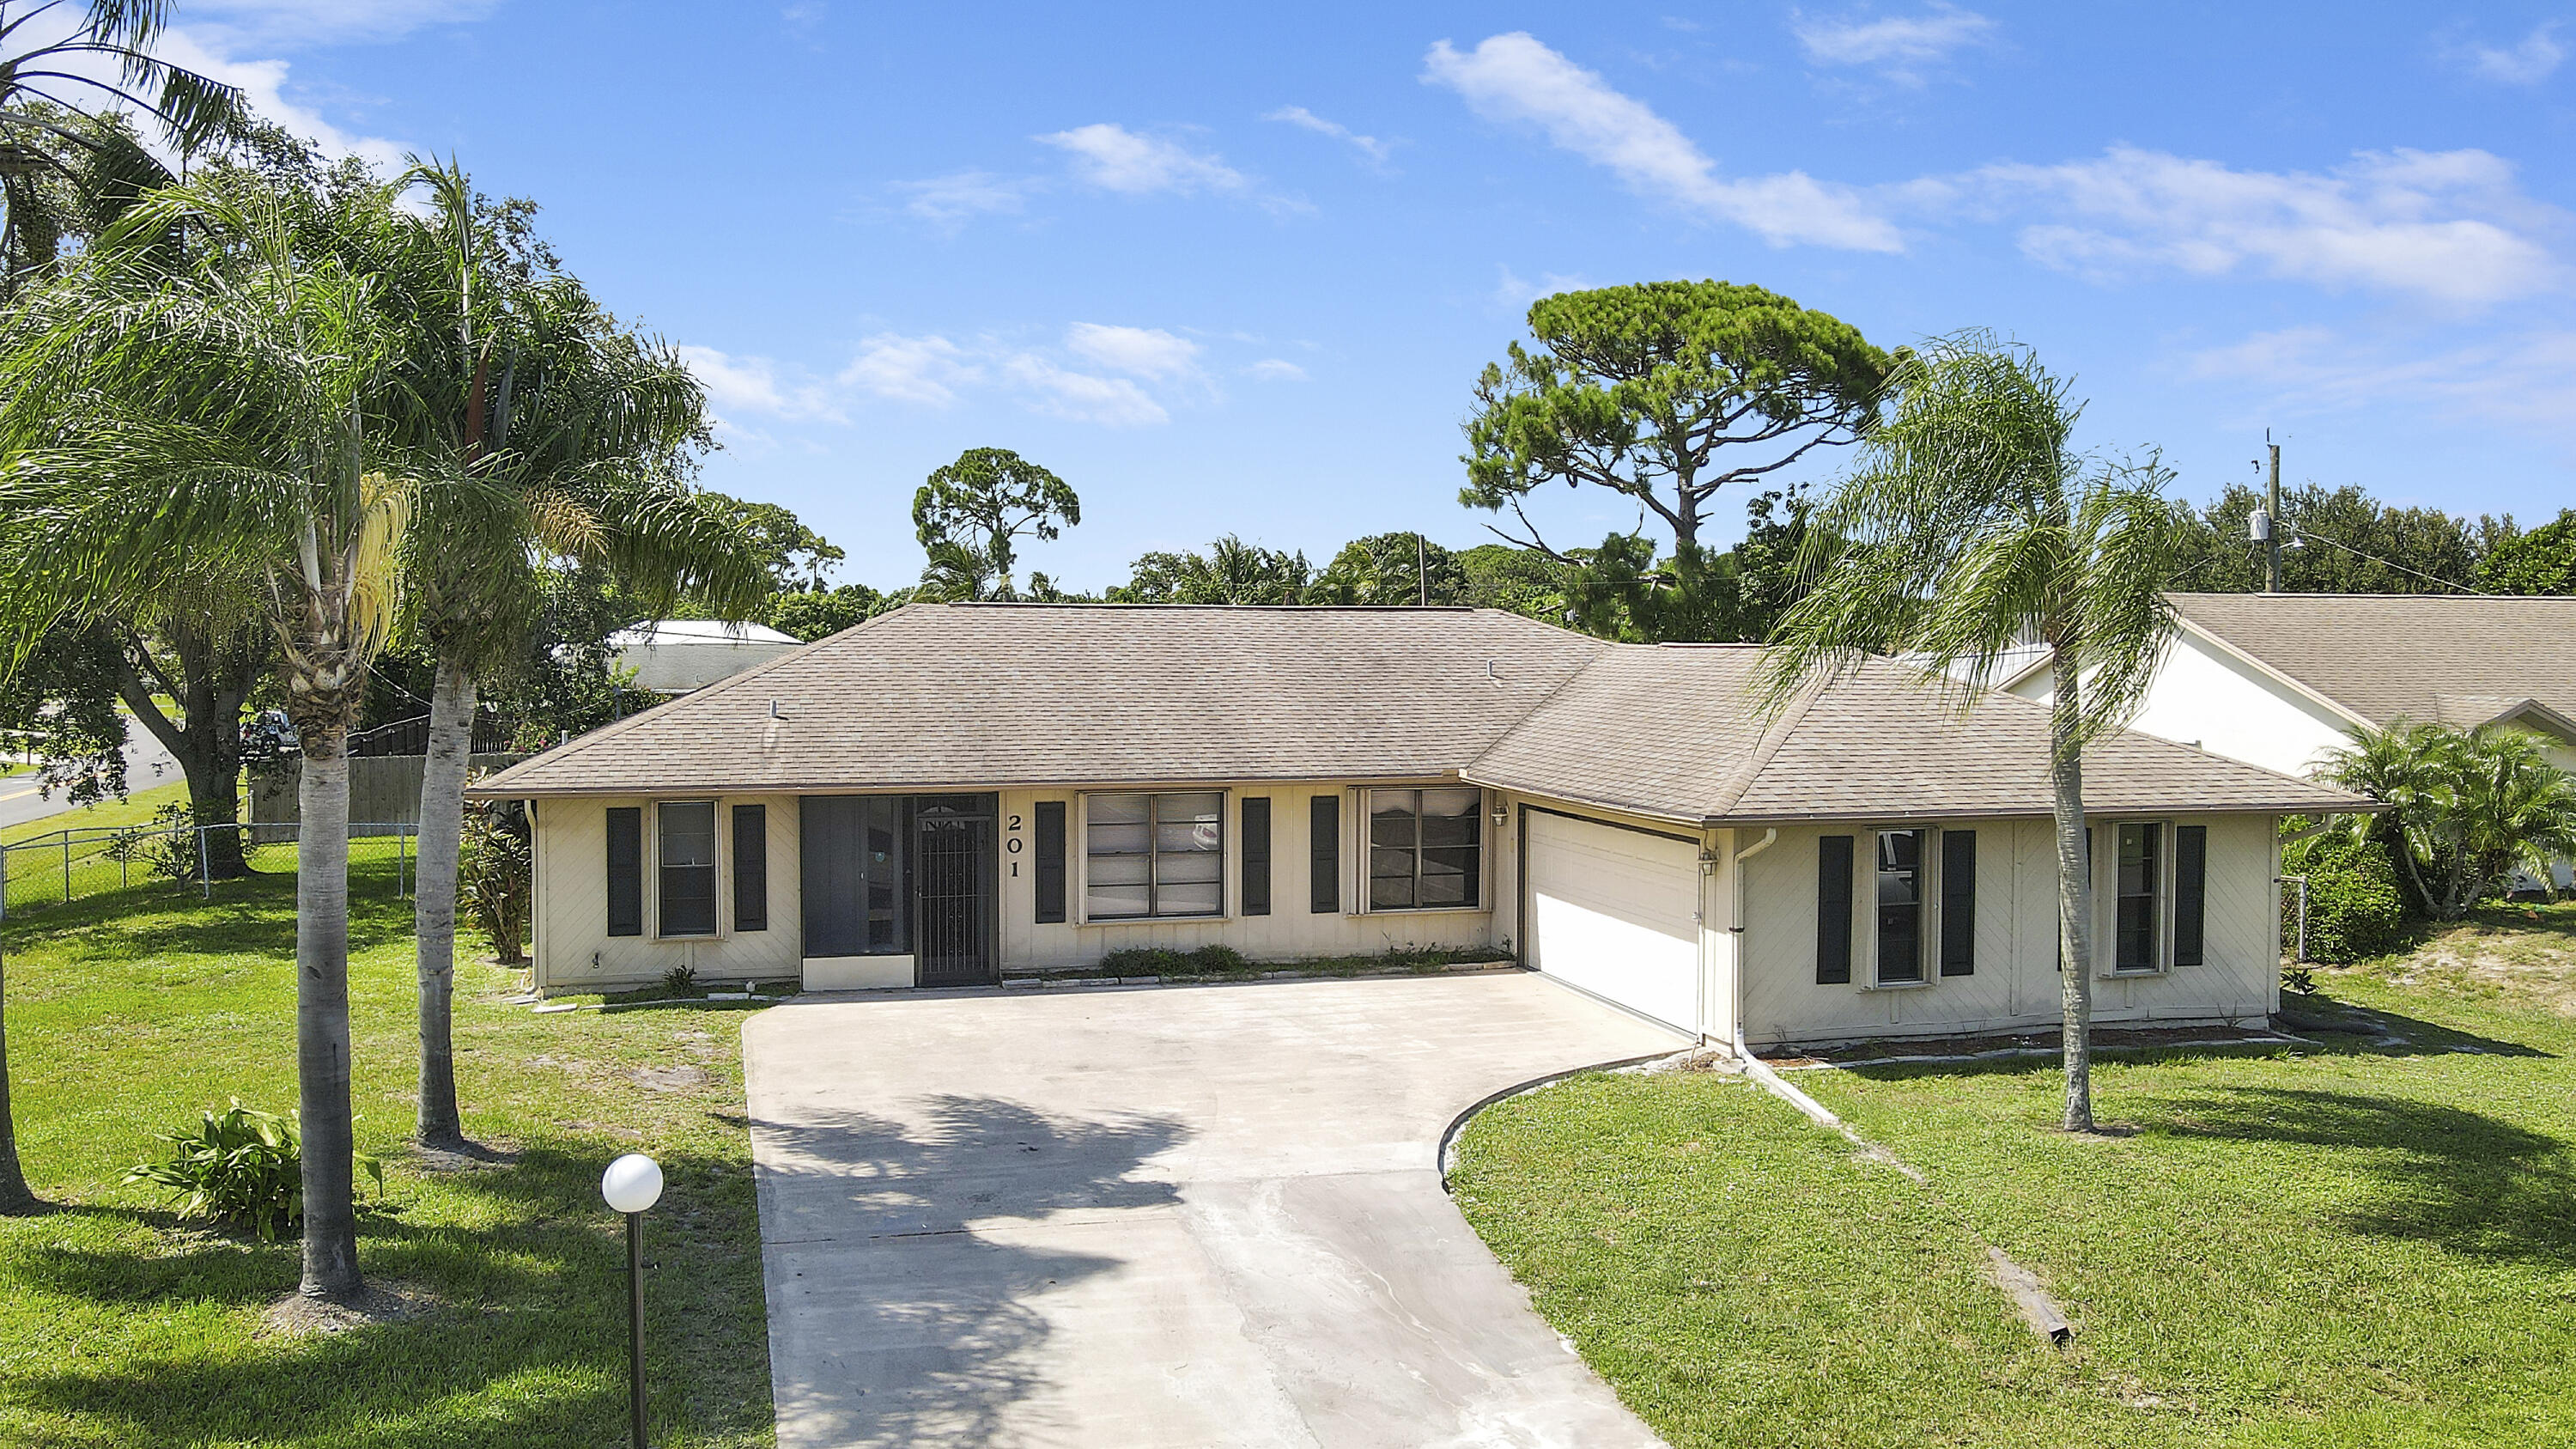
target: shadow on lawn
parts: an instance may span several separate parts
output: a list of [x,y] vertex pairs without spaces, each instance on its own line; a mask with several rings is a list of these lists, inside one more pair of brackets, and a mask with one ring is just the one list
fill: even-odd
[[2246,1088],[2153,1104],[2158,1129],[2172,1135],[2322,1147],[2368,1154],[2367,1167],[2382,1183],[2382,1193],[2368,1206],[2338,1215],[2346,1226],[2359,1232],[2431,1242],[2453,1252],[2576,1268],[2576,1160],[2568,1143],[2469,1109],[2388,1096],[2306,1089]]
[[[1138,1115],[1097,1121],[1049,1115],[989,1097],[944,1096],[928,1100],[905,1122],[854,1110],[821,1110],[795,1123],[760,1121],[755,1126],[764,1172],[764,1225],[779,1274],[803,1277],[790,1339],[778,1343],[781,1415],[802,1419],[806,1438],[849,1444],[987,1443],[1004,1431],[1006,1412],[1048,1382],[1035,1352],[1053,1331],[1035,1300],[1124,1265],[1122,1258],[1033,1246],[985,1225],[996,1219],[1044,1221],[1058,1212],[1166,1205],[1178,1200],[1171,1185],[1131,1177],[1141,1164],[1185,1139],[1185,1126],[1170,1118]],[[1020,1415],[1008,1427],[1044,1434]]]
[[[295,1339],[262,1337],[253,1349],[190,1345],[174,1353],[105,1363],[79,1356],[9,1370],[12,1393],[55,1413],[109,1430],[112,1443],[250,1442],[352,1446],[608,1443],[624,1424],[623,1239],[597,1197],[597,1175],[623,1144],[528,1146],[513,1165],[440,1178],[440,1193],[484,1199],[452,1214],[483,1226],[415,1222],[400,1190],[392,1209],[361,1214],[361,1262],[372,1281],[413,1284],[444,1306],[422,1317]],[[693,1431],[756,1430],[768,1417],[760,1385],[709,1395],[711,1377],[767,1378],[759,1338],[729,1334],[738,1310],[760,1311],[753,1212],[740,1162],[680,1152],[666,1156],[667,1197],[647,1219],[648,1301],[657,1424],[688,1422]],[[205,1238],[162,1257],[59,1241],[20,1246],[9,1272],[39,1289],[134,1311],[168,1313],[209,1302],[237,1311],[259,1307],[293,1290],[298,1248]],[[115,1220],[165,1229],[168,1214],[79,1207],[55,1219]],[[742,1294],[730,1305],[711,1283],[730,1257]]]

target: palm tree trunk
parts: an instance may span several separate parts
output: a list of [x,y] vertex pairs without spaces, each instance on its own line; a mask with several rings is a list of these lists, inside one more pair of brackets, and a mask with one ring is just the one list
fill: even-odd
[[[33,1210],[40,1205],[23,1174],[14,1132],[14,1117],[9,1088],[9,1067],[4,1016],[0,1016],[0,1215],[19,1215]],[[5,985],[0,983],[0,1000],[5,1000]],[[0,962],[5,960],[5,947],[0,947]],[[0,963],[0,975],[5,975],[5,965]]]
[[452,1015],[458,871],[464,788],[468,771],[475,703],[475,684],[462,664],[442,658],[432,693],[421,799],[415,905],[419,1035],[421,1051],[416,1138],[423,1144],[454,1149],[464,1145],[454,1079]]
[[2080,716],[2076,697],[2080,682],[2072,652],[2061,647],[2053,652],[2054,692],[2051,715],[2053,805],[2059,880],[2062,1035],[2066,1093],[2062,1128],[2073,1133],[2095,1131],[2090,1080],[2089,1031],[2092,964],[2091,871],[2082,794],[2081,763],[2077,724]]
[[345,721],[299,723],[303,754],[299,791],[300,818],[297,901],[297,1051],[302,1137],[301,1175],[305,1214],[301,1292],[308,1297],[348,1302],[363,1290],[357,1259],[353,1192],[354,1138],[351,1101],[351,1035],[348,1001],[348,837],[349,773],[346,751],[347,725]]

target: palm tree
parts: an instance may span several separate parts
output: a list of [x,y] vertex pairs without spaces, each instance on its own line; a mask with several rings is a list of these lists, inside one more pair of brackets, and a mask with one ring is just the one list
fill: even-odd
[[2093,1131],[2089,1062],[2091,934],[2081,752],[2088,742],[2131,717],[2176,626],[2162,591],[2173,567],[2179,534],[2156,467],[2109,465],[2069,446],[2082,408],[2029,351],[1972,331],[1939,340],[1901,361],[1891,380],[1894,412],[1868,439],[1856,469],[1816,511],[1800,560],[1812,588],[1776,626],[1763,667],[1768,700],[1776,711],[1813,682],[1852,673],[1871,655],[1909,655],[1960,710],[1972,710],[2014,662],[2008,651],[2035,641],[2046,649],[2052,667],[2051,770],[2059,883],[2066,1130]]
[[2490,725],[2467,731],[2400,720],[2381,730],[2355,729],[2352,744],[2331,752],[2317,774],[2328,783],[2372,796],[2392,807],[2379,815],[2348,817],[2346,828],[2356,840],[2379,840],[2399,858],[2419,909],[2436,920],[2456,920],[2519,871],[2549,880],[2555,862],[2576,856],[2576,779],[2548,762],[2546,741],[2526,730]]
[[[357,715],[365,673],[395,620],[396,565],[414,508],[457,482],[396,442],[386,421],[412,411],[369,277],[298,250],[311,210],[280,192],[192,185],[156,192],[60,279],[26,294],[0,357],[0,513],[16,554],[35,563],[0,581],[0,629],[13,659],[56,617],[132,605],[174,569],[211,564],[257,576],[264,622],[280,642],[282,683],[302,754],[297,919],[297,1048],[305,1219],[301,1292],[342,1301],[361,1291],[355,1232],[348,1002],[347,735]],[[336,199],[348,226],[382,226],[395,209],[390,189],[368,186]],[[183,224],[194,240],[184,259],[162,244]]]
[[722,514],[703,506],[682,480],[680,462],[706,435],[702,390],[674,352],[617,326],[573,280],[511,246],[502,215],[480,205],[461,169],[416,164],[400,184],[427,186],[435,214],[406,231],[396,273],[419,413],[410,423],[418,447],[447,456],[483,486],[446,493],[423,515],[408,568],[412,618],[437,661],[423,780],[415,903],[421,1068],[416,1137],[426,1145],[465,1146],[454,1080],[452,1013],[458,863],[478,680],[520,656],[541,599],[536,561],[548,555],[600,562],[651,609],[688,594],[728,618],[747,618],[767,596],[770,578],[750,540]]
[[98,124],[95,117],[126,110],[151,117],[171,144],[184,153],[241,130],[249,116],[240,90],[152,56],[150,49],[173,8],[166,0],[96,0],[67,11],[62,0],[12,4],[0,0],[0,208],[6,211],[0,226],[0,290],[14,291],[33,270],[52,261],[63,218],[44,193],[48,177],[70,179],[87,170],[123,180],[132,195],[172,179],[120,126]]

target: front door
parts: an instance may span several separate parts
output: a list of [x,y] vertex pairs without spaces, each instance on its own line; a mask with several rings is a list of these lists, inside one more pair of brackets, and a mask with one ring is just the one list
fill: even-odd
[[986,795],[916,797],[914,813],[916,907],[915,918],[919,984],[926,987],[992,984],[996,979],[994,944],[996,914],[995,797]]

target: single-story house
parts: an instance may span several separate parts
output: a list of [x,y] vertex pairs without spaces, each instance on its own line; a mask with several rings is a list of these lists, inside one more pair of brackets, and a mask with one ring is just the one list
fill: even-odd
[[801,648],[795,636],[757,624],[688,619],[648,621],[617,632],[609,640],[617,667],[632,672],[635,687],[655,693],[677,695],[703,688],[733,674]]
[[[2303,778],[2351,740],[2351,730],[2378,730],[2400,721],[2470,728],[2496,723],[2531,730],[2548,742],[2548,756],[2560,769],[2576,771],[2576,598],[2557,596],[2234,594],[2169,594],[2180,627],[2130,728]],[[2053,682],[2044,656],[2002,684],[2006,691],[2044,704],[2053,696]],[[2570,885],[2570,865],[2560,862],[2554,884]]]
[[[2463,727],[2502,723],[2532,729],[2552,742],[2555,763],[2576,770],[2576,598],[2552,596],[2237,594],[2168,594],[2180,626],[2132,729],[2302,777],[2359,729],[2380,729],[2400,720]],[[2005,691],[2044,703],[2054,694],[2046,659],[2042,657],[2003,683]]]
[[[2055,1022],[2060,995],[2045,710],[2000,694],[1962,718],[1903,666],[1881,663],[1766,720],[1750,696],[1755,647],[1617,645],[1490,609],[914,604],[586,736],[483,781],[477,795],[528,800],[535,819],[535,986],[550,993],[628,987],[687,965],[702,979],[794,979],[815,990],[973,985],[1095,961],[1122,947],[1228,945],[1259,961],[1421,947],[1487,949],[1638,1014],[1712,1037],[1764,1043],[2008,1030]],[[2277,817],[2367,804],[2311,783],[2132,732],[2087,752],[2102,1020],[2175,1024],[2259,1020],[2278,1004]]]

